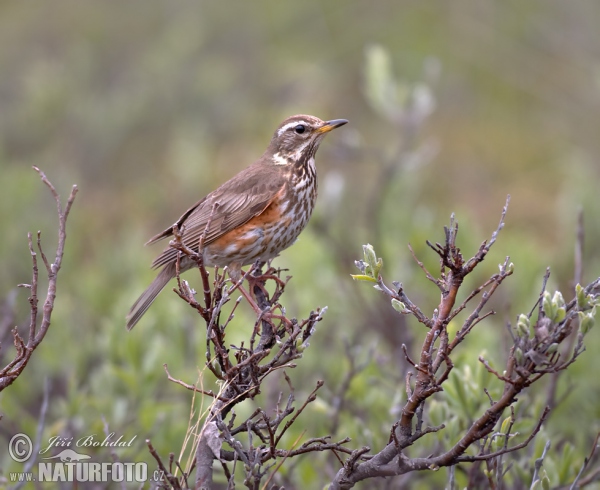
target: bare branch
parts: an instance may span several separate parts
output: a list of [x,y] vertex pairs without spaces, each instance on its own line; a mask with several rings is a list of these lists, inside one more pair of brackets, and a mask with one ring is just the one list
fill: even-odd
[[198,393],[204,394],[217,399],[225,401],[217,395],[211,390],[205,390],[199,389],[194,385],[190,385],[180,380],[173,378],[169,372],[167,366],[167,364],[163,364],[166,373],[169,380],[191,391]]
[[444,292],[444,287],[442,283],[439,279],[435,279],[429,272],[425,267],[423,263],[417,258],[415,253],[413,249],[409,243],[408,247],[414,260],[423,271],[426,275],[427,279],[434,283],[440,290],[442,292]]
[[542,465],[547,453],[550,448],[551,444],[551,440],[548,440],[545,445],[543,452],[540,458],[536,459],[534,466],[534,472],[532,480],[531,489],[535,488],[534,487],[535,482],[539,480],[538,476],[540,468],[541,470]]
[[43,340],[50,326],[56,293],[58,274],[62,264],[66,239],[66,223],[77,192],[77,186],[73,186],[64,210],[59,196],[55,188],[39,168],[33,167],[39,174],[43,182],[49,189],[56,203],[58,216],[58,242],[54,261],[50,264],[41,247],[41,235],[38,231],[37,238],[38,247],[48,274],[48,286],[42,312],[42,319],[39,329],[37,328],[38,318],[38,276],[37,255],[33,248],[33,242],[31,233],[28,234],[28,242],[30,254],[32,258],[32,280],[30,285],[20,285],[30,290],[30,320],[28,337],[26,345],[16,329],[13,330],[14,343],[17,351],[16,357],[0,370],[0,391],[11,385],[22,373],[35,350]]
[[[474,456],[462,456],[457,458],[457,462],[472,462],[492,459],[501,455],[519,450],[525,447],[530,443],[540,430],[550,411],[551,410],[546,406],[536,425],[525,441],[509,448],[505,447],[502,449],[495,452]],[[509,439],[506,437],[505,445]]]
[[162,473],[162,477],[172,488],[177,490],[182,488],[179,483],[179,480],[167,469],[162,460],[156,451],[152,444],[150,439],[146,439],[146,443],[148,447],[150,453],[158,464],[158,466]]

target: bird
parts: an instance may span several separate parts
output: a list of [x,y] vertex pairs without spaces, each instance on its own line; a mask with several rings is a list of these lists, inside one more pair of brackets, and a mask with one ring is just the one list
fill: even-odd
[[[145,245],[153,244],[172,235],[176,224],[183,244],[202,255],[204,266],[226,267],[232,281],[237,282],[241,279],[242,267],[259,261],[266,262],[294,243],[307,224],[314,208],[317,196],[317,176],[315,162],[315,155],[325,135],[332,130],[348,123],[347,119],[336,119],[325,121],[311,115],[295,115],[285,119],[275,131],[266,150],[260,158],[192,206],[170,227],[150,239]],[[134,303],[126,317],[126,325],[129,331],[135,326],[170,280],[176,277],[177,250],[168,246],[152,263],[152,268],[161,270],[155,279]],[[190,257],[184,256],[180,258],[179,273],[194,268],[196,264]]]

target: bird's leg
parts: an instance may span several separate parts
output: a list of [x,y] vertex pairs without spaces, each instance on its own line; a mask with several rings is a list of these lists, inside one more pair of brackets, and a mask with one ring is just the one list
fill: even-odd
[[262,269],[266,262],[259,260],[257,260],[245,274],[244,272],[244,277],[248,282],[249,292],[255,299],[260,308],[264,311],[268,309],[271,305],[268,300],[269,294],[265,285],[266,281],[270,279],[277,283],[277,287],[283,289],[286,283],[276,275],[272,273],[276,270],[269,265],[266,273],[262,274]]
[[[248,282],[250,290],[256,299],[260,307],[264,307],[262,319],[268,320],[271,326],[275,328],[273,324],[270,320],[276,319],[281,321],[288,328],[292,326],[291,322],[284,314],[276,315],[271,307],[272,303],[270,305],[268,293],[265,287],[265,281],[271,279],[277,282],[279,287],[283,288],[286,284],[278,276],[272,273],[275,269],[269,267],[265,274],[262,273],[262,267],[266,264],[258,260],[244,275]],[[256,276],[252,273],[258,273]],[[268,318],[264,317],[268,314]],[[281,311],[281,306],[278,307]]]
[[248,282],[249,288],[251,292],[256,299],[258,293],[256,287],[262,292],[262,302],[265,308],[269,306],[266,299],[268,297],[268,293],[265,287],[265,282],[269,277],[262,274],[262,267],[266,264],[258,259],[248,271],[245,275],[245,277]]
[[[242,295],[254,310],[258,316],[264,318],[267,312],[268,306],[264,309],[260,307],[252,296],[253,295],[244,288],[243,283],[244,278],[248,278],[252,277],[250,273],[252,269],[250,269],[244,274],[240,267],[235,267],[233,266],[229,268],[229,274],[233,282],[233,285],[230,289],[230,293],[236,289],[238,289]],[[253,289],[251,283],[251,291]]]
[[252,296],[243,286],[241,280],[237,288],[257,314],[258,315],[264,315],[265,311],[261,309]]

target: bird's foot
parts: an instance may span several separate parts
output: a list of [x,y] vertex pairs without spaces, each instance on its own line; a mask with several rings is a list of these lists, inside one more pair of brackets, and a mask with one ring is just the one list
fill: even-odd
[[[256,264],[245,272],[241,270],[232,278],[233,286],[229,289],[230,293],[238,289],[242,295],[256,313],[258,320],[270,321],[274,319],[284,318],[274,314],[271,309],[271,305],[268,300],[269,294],[265,287],[265,280],[274,280],[279,287],[283,288],[286,284],[276,275],[272,273],[276,270],[270,267],[265,274],[253,275],[252,272],[256,270]],[[246,290],[243,284],[245,278],[248,283],[248,290]]]
[[[247,291],[243,284],[244,278],[253,277],[248,273],[250,272],[244,273],[241,270],[242,274],[237,277],[232,277],[233,285],[229,289],[229,295],[236,290],[238,290],[256,313],[257,317],[261,317],[264,319],[268,319],[264,316],[269,313],[269,306],[266,304],[266,308],[262,308],[258,305],[254,295],[250,292],[254,290],[253,286],[256,285],[249,281],[250,285],[250,290],[251,291]],[[266,293],[263,287],[261,292]]]

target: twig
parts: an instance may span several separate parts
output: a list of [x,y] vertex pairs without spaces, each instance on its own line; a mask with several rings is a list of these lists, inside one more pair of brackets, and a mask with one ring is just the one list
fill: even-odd
[[[577,227],[575,239],[574,254],[574,275],[573,279],[574,285],[582,284],[583,278],[583,259],[585,234],[583,209],[580,209],[577,216]],[[547,393],[548,393],[546,403],[553,408],[557,407],[556,394],[560,372],[556,372],[551,377]],[[572,351],[577,338],[577,330],[575,330],[570,334],[565,347],[562,351],[566,356]]]
[[178,479],[172,475],[170,471],[167,469],[162,460],[156,451],[152,444],[150,439],[146,439],[146,443],[150,453],[153,457],[157,463],[159,468],[162,472],[162,477],[175,489],[181,489]]
[[63,209],[60,198],[55,188],[42,171],[34,166],[41,179],[50,191],[56,203],[58,218],[58,242],[54,262],[49,263],[41,247],[41,236],[39,232],[37,236],[39,250],[48,273],[48,288],[42,311],[42,320],[38,330],[37,328],[38,308],[38,300],[37,296],[38,280],[37,254],[34,252],[31,233],[28,234],[28,241],[29,249],[32,259],[32,283],[28,285],[19,285],[30,289],[30,316],[29,333],[26,345],[16,329],[13,330],[14,343],[17,351],[16,357],[0,370],[0,391],[11,385],[20,375],[28,363],[33,353],[42,341],[49,329],[56,296],[58,274],[62,264],[66,239],[66,223],[77,192],[77,186],[73,186],[65,207]]
[[547,453],[550,448],[551,444],[551,440],[548,440],[545,445],[543,452],[540,458],[536,459],[534,466],[534,473],[532,479],[532,483],[530,489],[533,490],[535,484],[539,479],[538,475],[540,470],[542,466]]
[[277,465],[263,486],[261,490],[266,490],[267,486],[280,468],[290,455],[292,451],[296,446],[302,438],[306,432],[306,430],[304,430],[293,443],[289,451],[281,460]]
[[313,390],[309,395],[303,404],[296,412],[292,418],[288,421],[284,427],[280,432],[277,437],[275,442],[277,445],[287,430],[291,426],[306,407],[310,403],[316,400],[316,392],[324,385],[324,381],[318,380],[316,386]]
[[434,283],[438,288],[442,292],[444,292],[444,287],[441,281],[433,277],[425,267],[423,263],[417,257],[411,245],[408,243],[408,247],[414,260],[423,271],[425,274],[427,279]]
[[178,379],[172,378],[168,370],[166,362],[163,366],[169,380],[191,391],[207,395],[222,401],[227,401],[217,395],[211,390],[205,391],[207,390],[198,389],[195,385],[191,385],[184,382]]

